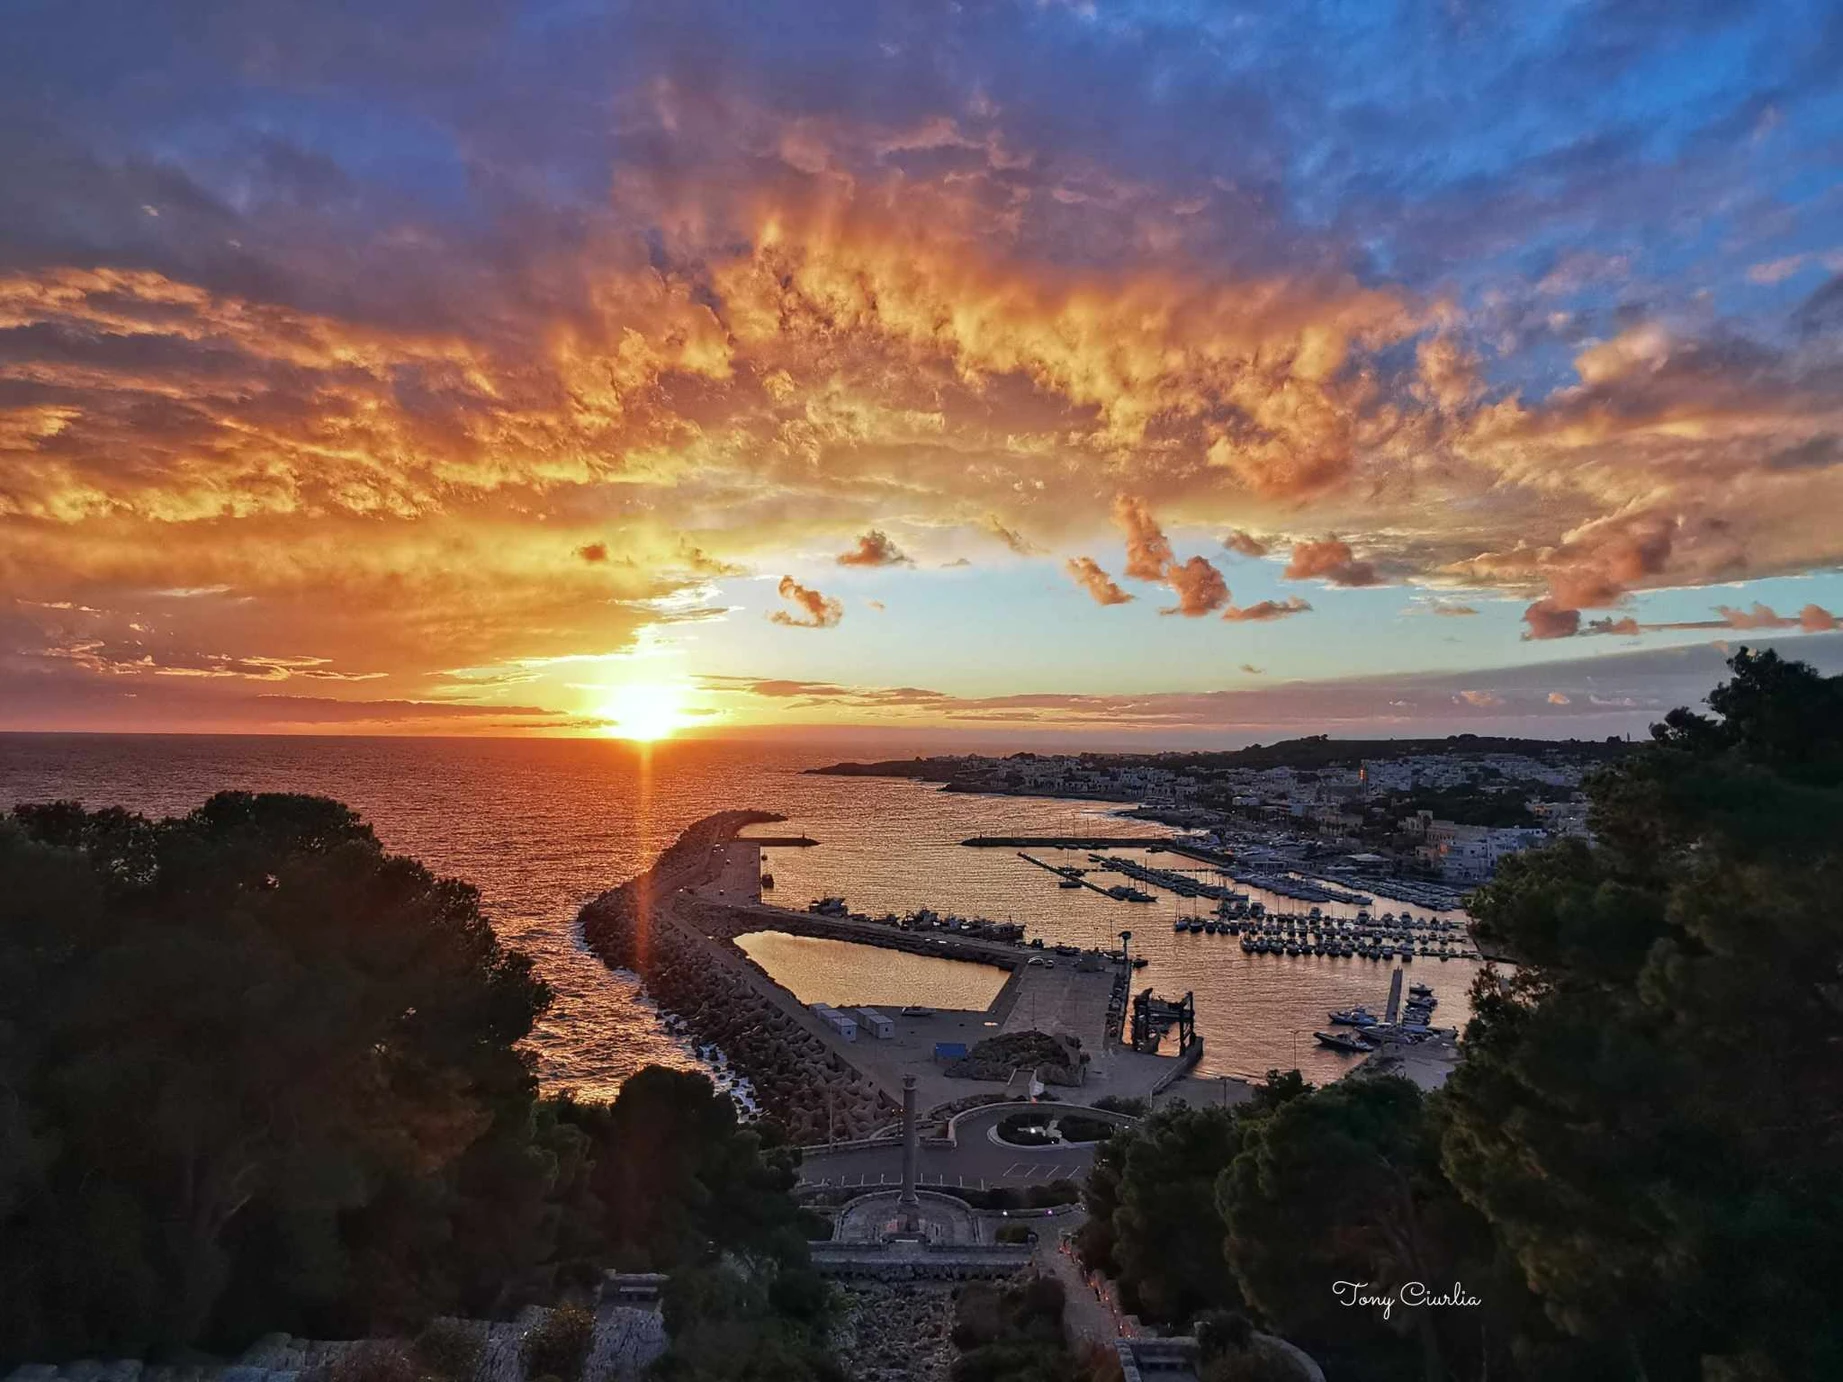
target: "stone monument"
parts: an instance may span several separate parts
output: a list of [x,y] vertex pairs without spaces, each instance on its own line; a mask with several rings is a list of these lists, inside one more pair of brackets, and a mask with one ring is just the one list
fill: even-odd
[[920,1231],[919,1199],[916,1190],[918,1150],[917,1103],[917,1079],[912,1073],[903,1076],[903,1129],[902,1190],[898,1201],[903,1231],[912,1233]]

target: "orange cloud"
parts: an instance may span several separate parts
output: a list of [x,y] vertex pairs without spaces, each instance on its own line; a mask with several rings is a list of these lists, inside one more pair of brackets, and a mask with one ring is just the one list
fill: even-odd
[[1347,587],[1360,587],[1378,584],[1380,579],[1372,563],[1356,560],[1349,544],[1335,537],[1317,541],[1298,542],[1293,545],[1288,564],[1283,573],[1287,579],[1300,580],[1321,578],[1333,585]]
[[1177,614],[1187,617],[1200,617],[1222,607],[1229,600],[1229,591],[1221,572],[1202,556],[1193,556],[1183,563],[1172,563],[1166,568],[1165,578],[1178,597],[1178,605],[1159,611],[1163,614]]
[[881,530],[872,529],[858,538],[855,547],[835,558],[840,566],[874,567],[900,565],[913,565],[911,561]]
[[1173,551],[1160,526],[1152,516],[1143,499],[1122,494],[1115,497],[1112,510],[1113,521],[1124,531],[1126,539],[1126,576],[1145,581],[1162,581],[1174,560]]
[[1275,620],[1310,611],[1312,607],[1308,602],[1297,597],[1292,597],[1283,602],[1264,600],[1245,608],[1229,605],[1222,614],[1224,620],[1236,622],[1262,622]]
[[844,612],[842,603],[796,581],[790,576],[783,576],[777,587],[777,593],[795,607],[798,613],[781,610],[772,611],[769,617],[772,622],[791,627],[816,628],[828,628],[836,626],[842,618]]
[[1543,599],[1528,605],[1522,617],[1528,628],[1525,639],[1545,640],[1573,636],[1579,632],[1581,621],[1579,610],[1560,606],[1550,599]]
[[1727,627],[1739,630],[1780,629],[1800,626],[1800,619],[1783,617],[1762,603],[1756,602],[1750,609],[1744,610],[1724,605],[1715,607]]
[[984,528],[995,537],[1016,555],[1027,556],[1034,555],[1038,549],[1017,530],[1006,526],[995,514],[988,514],[984,521]]
[[1811,602],[1801,609],[1799,617],[1800,627],[1807,632],[1820,632],[1837,630],[1840,626],[1840,617]]
[[1132,601],[1135,597],[1123,590],[1092,558],[1084,556],[1070,559],[1065,563],[1065,568],[1073,579],[1099,604],[1105,606],[1117,605]]
[[1267,555],[1271,548],[1269,543],[1244,530],[1236,529],[1223,539],[1223,545],[1228,549],[1242,555],[1257,558]]
[[1644,631],[1635,618],[1628,616],[1616,619],[1609,617],[1590,620],[1580,628],[1579,632],[1585,635],[1637,636]]

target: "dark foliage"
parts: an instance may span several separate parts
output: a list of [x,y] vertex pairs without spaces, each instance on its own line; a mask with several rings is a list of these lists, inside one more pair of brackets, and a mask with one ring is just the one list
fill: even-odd
[[1031,1276],[1019,1284],[1000,1286],[974,1283],[961,1289],[956,1300],[952,1340],[959,1353],[952,1370],[953,1382],[1068,1382],[1082,1375],[1084,1368],[1067,1347],[1063,1327],[1064,1292],[1061,1283],[1052,1277]]
[[1239,1307],[1243,1302],[1222,1255],[1224,1227],[1215,1203],[1214,1182],[1240,1146],[1236,1118],[1228,1109],[1177,1105],[1158,1111],[1134,1128],[1120,1130],[1099,1146],[1083,1197],[1089,1216],[1075,1239],[1079,1257],[1090,1270],[1104,1270],[1118,1279],[1122,1301],[1129,1311],[1158,1324],[1182,1324],[1201,1309]]
[[1112,1122],[1071,1112],[1059,1115],[1056,1120],[1056,1125],[1065,1142],[1098,1142],[1110,1136],[1119,1125]]
[[[758,1261],[764,1291],[811,1315],[803,1216],[790,1199],[795,1154],[736,1124],[734,1109],[702,1076],[645,1070],[609,1106],[539,1098],[521,1041],[550,998],[523,955],[500,948],[471,888],[388,853],[348,808],[318,798],[225,793],[185,817],[163,821],[63,804],[18,808],[0,827],[0,1360],[233,1349],[268,1330],[337,1337],[413,1332],[436,1314],[505,1315],[524,1303],[587,1294],[607,1265],[677,1269],[730,1252]],[[472,1371],[454,1349],[427,1335],[412,1351],[351,1364],[442,1378]]]
[[[1843,1316],[1830,1301],[1843,1227],[1843,894],[1843,679],[1743,650],[1704,715],[1673,711],[1647,744],[1589,782],[1595,843],[1568,841],[1510,859],[1472,902],[1482,938],[1521,959],[1514,976],[1481,975],[1462,1063],[1443,1091],[1426,1097],[1402,1080],[1359,1076],[1322,1091],[1278,1073],[1235,1113],[1166,1109],[1102,1145],[1084,1194],[1091,1216],[1077,1239],[1083,1261],[1118,1276],[1125,1299],[1153,1320],[1179,1322],[1201,1310],[1242,1307],[1318,1356],[1338,1378],[1699,1378],[1709,1382],[1778,1382],[1843,1376]],[[1438,1291],[1459,1283],[1480,1305],[1442,1310],[1344,1308],[1331,1293],[1339,1279],[1381,1296],[1415,1281]]]
[[1843,967],[1843,682],[1769,653],[1739,653],[1730,680],[1708,698],[1719,719],[1676,710],[1655,731],[1652,745],[1592,788],[1595,846],[1568,845],[1515,858],[1473,904],[1483,931],[1525,962],[1508,987],[1483,986],[1463,1065],[1446,1092],[1445,1162],[1456,1185],[1488,1216],[1560,1330],[1651,1376],[1824,1377],[1843,1375],[1843,1320],[1830,1296],[1843,1238]]
[[520,1345],[527,1378],[555,1377],[560,1382],[578,1382],[593,1338],[595,1319],[593,1312],[579,1305],[567,1304],[553,1310],[526,1334]]

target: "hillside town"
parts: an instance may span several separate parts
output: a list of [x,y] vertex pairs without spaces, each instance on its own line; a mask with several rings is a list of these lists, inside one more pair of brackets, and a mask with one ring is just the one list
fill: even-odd
[[853,775],[908,776],[941,783],[944,790],[1123,802],[1136,814],[1208,836],[1244,857],[1263,854],[1277,863],[1310,860],[1354,875],[1417,878],[1462,890],[1491,879],[1503,858],[1558,836],[1589,836],[1584,778],[1628,749],[1625,741],[1496,741],[1465,736],[1435,741],[1334,741],[1320,737],[1226,753],[956,755],[872,764],[841,764],[818,771]]

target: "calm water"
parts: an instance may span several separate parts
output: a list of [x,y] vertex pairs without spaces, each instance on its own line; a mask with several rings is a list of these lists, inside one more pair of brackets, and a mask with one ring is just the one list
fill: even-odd
[[[545,1081],[605,1096],[646,1062],[689,1065],[693,1058],[667,1035],[629,978],[612,973],[581,948],[571,923],[582,901],[644,869],[685,825],[716,810],[747,807],[778,811],[823,844],[814,849],[769,851],[778,902],[799,908],[818,895],[843,894],[855,909],[877,912],[918,908],[1021,920],[1048,941],[1117,944],[1120,929],[1134,929],[1133,947],[1152,961],[1138,979],[1165,992],[1195,991],[1208,1073],[1255,1073],[1296,1062],[1313,1078],[1326,1079],[1346,1067],[1343,1058],[1314,1048],[1310,1034],[1332,1006],[1385,1000],[1388,969],[1371,961],[1245,956],[1231,937],[1171,934],[1172,900],[1136,905],[1055,887],[1055,878],[1001,849],[963,849],[958,841],[976,834],[1088,832],[1155,835],[1159,827],[1110,818],[1111,805],[950,794],[913,781],[806,776],[801,769],[836,758],[837,751],[700,741],[639,747],[612,741],[0,735],[0,804],[69,797],[157,814],[183,812],[221,789],[305,791],[338,797],[365,815],[386,845],[476,884],[503,940],[530,953],[559,996],[533,1040]],[[1459,1023],[1473,965],[1421,960],[1410,971],[1435,985],[1442,1023]]]
[[769,931],[739,936],[738,946],[803,1003],[885,1007],[894,1012],[906,1005],[979,1010],[989,1007],[1007,979],[1007,971],[996,966],[912,954],[829,939]]

